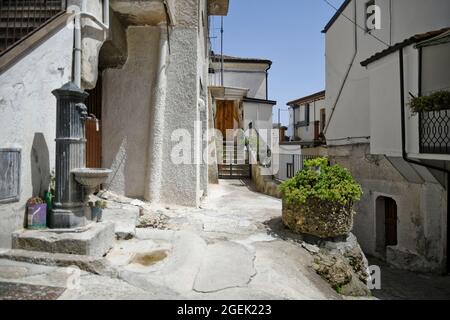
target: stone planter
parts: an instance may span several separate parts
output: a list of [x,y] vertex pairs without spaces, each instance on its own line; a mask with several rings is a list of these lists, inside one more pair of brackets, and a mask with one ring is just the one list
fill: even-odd
[[308,201],[302,205],[292,205],[283,200],[282,221],[291,230],[296,233],[318,237],[324,239],[339,237],[348,235],[353,227],[353,204],[343,205],[337,202],[324,201],[316,198],[306,200]]

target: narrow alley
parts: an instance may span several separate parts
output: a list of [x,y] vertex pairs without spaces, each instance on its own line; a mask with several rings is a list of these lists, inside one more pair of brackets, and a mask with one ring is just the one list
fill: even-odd
[[[41,286],[53,295],[46,296],[63,299],[252,299],[341,299],[310,267],[313,257],[297,243],[281,239],[268,233],[267,222],[281,216],[281,201],[252,191],[252,183],[239,180],[222,180],[219,185],[212,186],[210,198],[198,209],[175,207],[158,209],[169,217],[167,229],[138,228],[134,239],[117,241],[106,258],[109,266],[104,268],[105,274],[96,275],[82,271],[79,290],[64,290],[71,275],[66,268],[43,266],[0,259],[0,294],[13,284]],[[0,257],[9,256],[4,251]]]

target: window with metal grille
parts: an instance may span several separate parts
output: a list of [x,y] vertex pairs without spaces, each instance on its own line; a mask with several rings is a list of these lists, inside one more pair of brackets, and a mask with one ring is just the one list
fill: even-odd
[[0,203],[5,203],[19,201],[20,191],[20,177],[21,155],[21,149],[14,149],[6,148],[4,149],[0,149]]

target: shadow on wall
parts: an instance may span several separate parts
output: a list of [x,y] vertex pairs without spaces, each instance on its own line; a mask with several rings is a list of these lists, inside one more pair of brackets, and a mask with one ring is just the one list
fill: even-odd
[[49,152],[47,144],[44,135],[41,133],[35,133],[32,147],[30,157],[31,168],[32,188],[32,197],[44,197],[45,190],[47,191],[50,181],[51,176],[50,169]]

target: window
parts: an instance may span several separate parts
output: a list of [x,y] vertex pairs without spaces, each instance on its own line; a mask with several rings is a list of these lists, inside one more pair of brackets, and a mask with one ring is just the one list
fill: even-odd
[[292,163],[287,163],[286,166],[287,166],[286,170],[287,168],[286,175],[288,179],[295,177],[294,176],[294,164]]
[[320,112],[320,133],[323,134],[325,129],[326,121],[326,109],[321,109]]
[[20,178],[21,156],[21,149],[10,149],[0,149],[0,203],[4,203],[13,202],[19,201],[20,195]]
[[305,125],[308,126],[309,126],[310,122],[310,105],[308,102],[305,106]]

